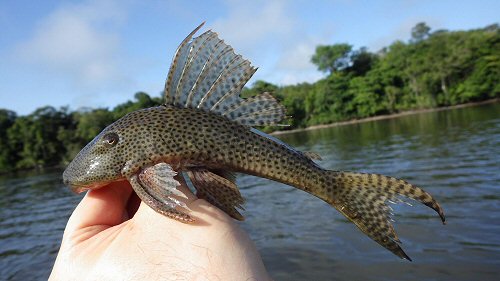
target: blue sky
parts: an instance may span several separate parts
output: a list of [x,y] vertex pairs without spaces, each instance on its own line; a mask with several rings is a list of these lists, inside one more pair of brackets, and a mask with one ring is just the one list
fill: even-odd
[[349,43],[357,48],[365,46],[371,51],[376,51],[396,40],[409,40],[411,27],[424,20],[433,30],[442,29],[452,30],[477,28],[500,22],[500,1],[445,1],[395,1],[366,1],[344,0],[318,1],[136,1],[105,0],[101,1],[49,1],[7,0],[0,2],[0,108],[12,109],[23,116],[42,106],[49,105],[57,107],[68,105],[73,110],[83,107],[112,107],[133,98],[135,92],[144,91],[156,97],[161,92],[172,57],[179,42],[201,22],[206,21],[204,28],[214,30],[239,53],[253,62],[259,69],[250,82],[260,79],[281,85],[315,81],[323,76],[310,62],[315,46],[321,44]]

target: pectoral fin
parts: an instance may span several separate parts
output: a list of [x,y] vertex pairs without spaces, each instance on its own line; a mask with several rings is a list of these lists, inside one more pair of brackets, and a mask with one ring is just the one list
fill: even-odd
[[198,197],[206,200],[217,207],[222,210],[235,219],[242,221],[244,218],[235,208],[243,209],[242,205],[244,201],[234,181],[234,177],[231,173],[216,171],[211,171],[204,169],[197,169],[186,172],[197,191],[197,195]]
[[133,175],[128,179],[140,199],[157,212],[183,222],[193,222],[194,220],[188,215],[181,211],[174,209],[179,206],[187,209],[187,206],[182,202],[172,196],[187,197],[176,188],[181,184],[173,178],[178,174],[173,170],[171,166],[165,163],[159,163],[144,169],[137,175]]
[[147,188],[149,192],[160,200],[175,207],[177,205],[182,207],[187,208],[186,205],[173,197],[171,195],[187,198],[185,194],[178,190],[177,188],[180,184],[174,177],[178,174],[172,168],[171,166],[165,163],[159,163],[155,165],[147,168],[142,171],[139,175],[139,179],[143,185]]

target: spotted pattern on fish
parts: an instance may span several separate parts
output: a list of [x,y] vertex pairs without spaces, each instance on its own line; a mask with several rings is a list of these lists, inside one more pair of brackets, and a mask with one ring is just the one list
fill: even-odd
[[390,213],[391,209],[386,203],[400,201],[397,195],[413,199],[426,205],[438,212],[444,224],[445,220],[443,211],[439,205],[432,197],[432,196],[420,188],[400,179],[377,174],[356,173],[348,172],[341,172],[334,178],[338,186],[348,186],[351,188],[334,188],[326,197],[331,199],[326,201],[336,206],[338,210],[357,225],[363,232],[398,256],[411,260],[400,247],[400,241],[397,236],[391,223]]
[[[210,31],[199,37],[191,40],[198,27],[180,45],[174,58],[165,87],[165,105],[131,112],[107,127],[75,157],[63,174],[64,182],[77,191],[101,187],[112,181],[127,179],[143,202],[161,214],[187,223],[195,221],[186,211],[177,209],[178,203],[169,196],[176,193],[176,182],[169,178],[176,172],[187,172],[201,196],[220,208],[236,219],[244,219],[237,210],[243,203],[242,197],[228,172],[239,172],[269,179],[290,185],[318,197],[337,209],[371,238],[401,258],[411,259],[401,249],[399,240],[390,221],[390,208],[385,204],[389,201],[397,201],[400,196],[416,200],[435,210],[445,223],[444,212],[432,196],[420,188],[399,179],[382,175],[325,170],[312,161],[320,156],[301,152],[249,126],[251,125],[276,124],[284,117],[284,109],[269,92],[249,99],[241,99],[238,94],[255,69],[250,64]],[[166,186],[161,189],[160,182]]]

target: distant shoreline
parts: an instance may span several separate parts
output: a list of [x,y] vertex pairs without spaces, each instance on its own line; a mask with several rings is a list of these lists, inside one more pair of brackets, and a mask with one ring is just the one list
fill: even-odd
[[381,115],[359,119],[356,119],[325,124],[309,126],[310,127],[287,130],[280,130],[269,133],[272,135],[281,135],[313,130],[347,125],[367,122],[381,120],[397,118],[404,116],[417,114],[421,113],[442,111],[446,110],[462,108],[500,102],[500,98],[493,98],[495,99],[484,100],[486,101],[473,102],[450,106],[422,109],[411,110],[392,114]]
[[[500,98],[496,98],[484,101],[467,103],[451,106],[442,107],[426,109],[411,110],[393,114],[382,115],[365,118],[361,119],[357,119],[332,123],[328,124],[316,125],[304,128],[282,131],[275,131],[269,134],[274,135],[281,135],[314,130],[318,129],[334,127],[367,122],[381,120],[397,118],[404,116],[411,115],[428,112],[434,112],[447,110],[461,108],[476,106],[493,103],[500,102]],[[30,168],[16,169],[9,171],[0,171],[0,175],[3,176],[9,174],[28,172],[39,171],[55,168],[64,168],[66,164],[59,164],[45,167],[41,166]]]

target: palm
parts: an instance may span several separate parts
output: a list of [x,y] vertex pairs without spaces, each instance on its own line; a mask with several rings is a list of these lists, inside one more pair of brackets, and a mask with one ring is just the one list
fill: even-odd
[[50,278],[51,280],[68,279],[107,280],[157,279],[166,280],[184,278],[189,280],[198,278],[231,280],[246,279],[253,277],[259,280],[268,278],[260,257],[249,237],[223,212],[204,201],[196,198],[184,185],[180,188],[187,196],[186,202],[191,214],[197,221],[193,224],[185,224],[160,215],[138,200],[127,181],[110,184],[103,188],[89,192],[75,210],[67,225],[58,257]]

